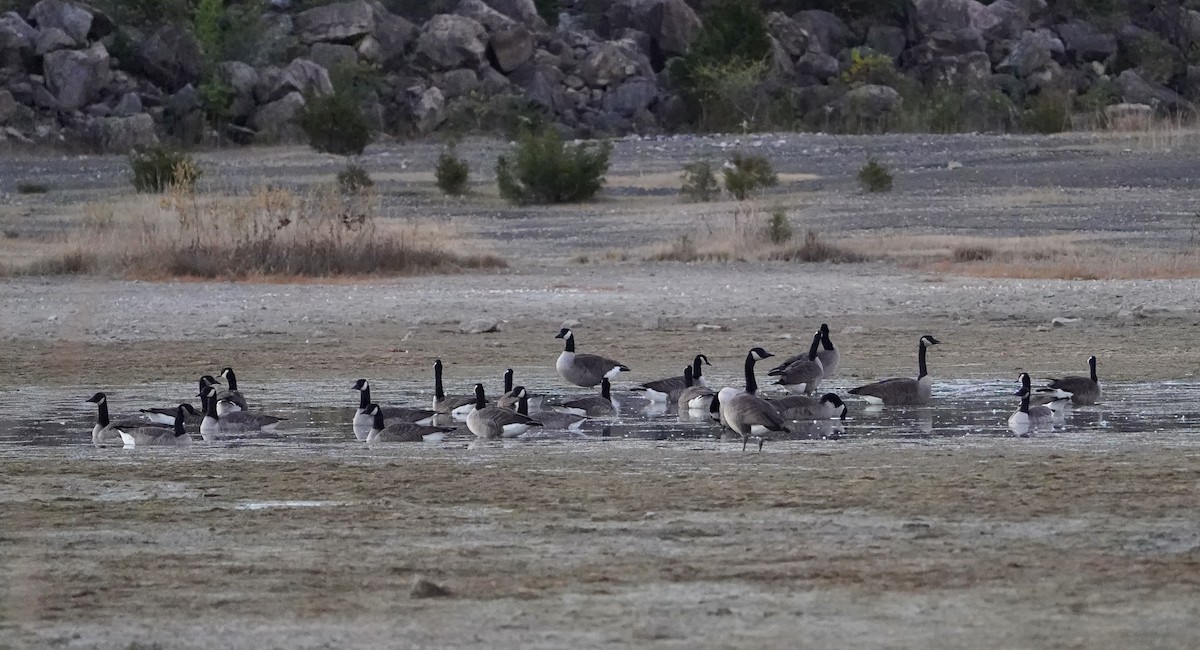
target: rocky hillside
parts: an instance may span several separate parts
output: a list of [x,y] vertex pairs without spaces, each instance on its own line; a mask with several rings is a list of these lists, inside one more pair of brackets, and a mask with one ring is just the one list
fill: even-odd
[[[66,145],[121,152],[162,140],[186,144],[224,140],[242,143],[302,140],[293,118],[311,96],[349,88],[379,132],[403,135],[500,128],[523,119],[546,120],[581,135],[648,133],[697,128],[696,97],[673,85],[668,69],[703,29],[704,7],[682,0],[563,0],[553,4],[562,12],[543,16],[534,0],[462,0],[455,2],[267,0],[227,3],[209,0],[164,0],[162,14],[134,16],[132,0],[92,4],[67,0],[40,0],[26,9],[0,14],[0,143]],[[1178,2],[1128,3],[1121,13],[1086,11],[1086,0],[1050,2],[1043,0],[911,0],[893,2],[876,15],[861,10],[862,0],[857,15],[802,8],[818,3],[762,2],[772,55],[762,74],[723,90],[740,128],[904,129],[1029,129],[1028,115],[1074,116],[1190,112],[1200,88],[1200,13]]]

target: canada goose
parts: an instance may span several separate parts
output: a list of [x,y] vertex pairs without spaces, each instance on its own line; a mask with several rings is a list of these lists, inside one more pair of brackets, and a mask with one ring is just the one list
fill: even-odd
[[685,387],[677,399],[679,411],[696,410],[703,410],[709,407],[715,392],[706,386],[696,385],[693,381],[693,367],[685,367],[684,373]]
[[690,368],[693,384],[686,383],[684,376],[678,376],[661,379],[644,383],[629,390],[636,392],[644,392],[647,398],[654,402],[676,402],[684,389],[694,384],[707,388],[707,381],[703,376],[703,365],[710,365],[707,357],[703,354],[697,354]]
[[828,419],[836,417],[845,420],[849,408],[837,394],[831,392],[823,395],[819,398],[803,395],[792,395],[768,400],[780,413],[786,420]]
[[464,419],[474,407],[474,397],[466,395],[445,395],[442,378],[443,366],[441,359],[436,359],[434,365],[435,394],[433,402],[433,410],[439,413],[448,414],[457,419]]
[[117,425],[113,427],[119,435],[125,446],[184,446],[189,445],[193,442],[192,437],[184,430],[184,422],[187,415],[196,415],[195,410],[190,404],[184,403],[178,406],[175,420],[172,427],[168,428],[157,425],[129,426]]
[[531,416],[529,412],[529,397],[524,387],[519,387],[511,392],[519,393],[516,411],[520,414],[532,417],[542,423],[543,429],[550,430],[560,430],[579,431],[588,418],[584,416],[556,411],[541,411]]
[[595,387],[603,378],[613,379],[621,372],[629,372],[629,368],[623,364],[594,354],[580,353],[575,353],[575,343],[573,331],[565,327],[554,337],[564,339],[564,350],[559,356],[556,362],[556,369],[562,378],[568,382],[575,385],[588,388]]
[[143,416],[123,415],[114,420],[110,419],[106,393],[98,392],[85,401],[97,404],[97,418],[92,430],[92,443],[97,446],[120,440],[120,436],[115,427],[120,426],[134,427],[149,426],[156,426],[167,429],[167,425],[155,423]]
[[378,404],[370,404],[365,413],[373,418],[373,425],[365,441],[369,443],[384,442],[416,442],[427,441],[434,442],[441,441],[448,432],[454,431],[455,427],[426,426],[409,422],[395,422],[391,424],[387,424],[381,408]]
[[1019,410],[1013,413],[1008,420],[1010,427],[1035,426],[1052,423],[1055,419],[1055,412],[1047,405],[1031,405],[1032,392],[1030,379],[1028,373],[1021,373],[1018,378],[1022,385],[1014,394],[1022,398]]
[[1018,411],[1011,415],[1007,422],[1009,428],[1015,433],[1024,437],[1028,434],[1033,425],[1031,416],[1029,412],[1030,406],[1030,392],[1022,392],[1020,405]]
[[788,431],[780,414],[774,406],[756,395],[757,385],[754,375],[754,365],[759,360],[773,356],[760,347],[755,347],[747,355],[744,366],[746,385],[745,392],[731,387],[722,388],[717,395],[720,419],[729,428],[742,437],[744,450],[750,435],[759,436],[759,448],[761,452],[763,436],[770,431]]
[[513,410],[486,406],[486,399],[483,385],[480,383],[475,386],[476,401],[475,408],[467,418],[468,429],[478,437],[486,439],[519,437],[533,427],[542,426],[542,424],[527,415],[523,415]]
[[1021,373],[1019,378],[1023,387],[1016,393],[1019,397],[1021,391],[1030,392],[1030,400],[1031,408],[1043,406],[1050,409],[1057,419],[1061,420],[1070,407],[1071,401],[1071,394],[1064,391],[1044,387],[1033,391],[1029,373]]
[[1095,356],[1089,356],[1088,361],[1091,375],[1087,377],[1079,376],[1066,376],[1061,378],[1049,380],[1047,384],[1048,388],[1070,393],[1073,405],[1093,405],[1101,398],[1101,387],[1099,383],[1096,368],[1097,360]]
[[877,405],[921,405],[929,403],[931,396],[931,379],[928,375],[926,361],[926,351],[928,346],[941,343],[931,335],[923,335],[919,341],[918,363],[919,371],[917,379],[905,378],[892,378],[851,389],[849,393],[860,396],[870,404]]
[[771,370],[768,375],[778,377],[776,384],[781,385],[791,393],[800,394],[812,394],[820,383],[824,375],[823,365],[818,356],[818,351],[821,341],[821,332],[817,330],[812,340],[808,354],[780,370]]
[[[178,409],[177,407],[139,409],[150,421],[173,427]],[[193,425],[198,426],[203,417],[204,400],[208,399],[202,397],[201,408],[199,412],[192,408],[186,413],[184,421],[185,425]],[[211,383],[206,380],[212,379],[211,376],[205,375],[200,379],[199,388],[200,393],[204,394],[204,389]]]
[[259,433],[265,431],[273,431],[284,418],[241,411],[230,412],[225,415],[219,415],[217,404],[220,400],[216,398],[217,388],[210,385],[206,390],[208,399],[204,416],[200,426],[200,432],[206,441],[217,439],[233,434]]
[[[823,323],[819,329],[823,348],[817,352],[817,358],[822,362],[823,378],[831,378],[838,368],[840,361],[840,354],[833,344],[829,337],[829,326]],[[808,352],[803,352],[786,359],[768,371],[768,376],[773,376],[795,362],[809,358]]]
[[[352,420],[353,430],[357,439],[361,441],[366,439],[374,423],[374,418],[366,413],[372,402],[369,381],[365,379],[359,379],[350,389],[359,391],[360,395],[359,405]],[[437,415],[437,411],[397,406],[380,406],[387,423],[400,422],[408,422],[430,426]]]
[[507,368],[503,376],[503,393],[497,401],[497,407],[514,409],[518,404],[520,397],[513,388],[513,378],[514,376],[512,368]]
[[555,409],[561,412],[592,417],[599,417],[616,415],[617,411],[612,402],[610,381],[606,378],[602,378],[600,395],[589,396],[565,402]]
[[[248,410],[247,403],[238,388],[236,375],[231,367],[226,367],[217,375],[225,380],[227,388],[223,391],[218,391],[217,400],[222,401],[229,402],[228,410],[220,412],[221,415],[234,410]],[[230,408],[236,405],[236,409]]]

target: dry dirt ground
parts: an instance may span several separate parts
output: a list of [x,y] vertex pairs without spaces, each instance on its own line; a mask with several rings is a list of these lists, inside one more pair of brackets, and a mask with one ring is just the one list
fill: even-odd
[[[757,454],[719,441],[566,440],[471,446],[459,443],[364,449],[357,444],[140,450],[0,445],[0,647],[657,647],[1184,648],[1200,646],[1200,446],[1186,435],[1170,439],[954,438],[780,442]],[[829,322],[843,353],[843,379],[912,374],[917,336],[931,332],[944,341],[929,358],[934,377],[991,380],[1082,371],[1087,354],[1097,354],[1106,381],[1193,380],[1200,356],[1196,279],[1098,281],[977,279],[877,264],[652,264],[611,254],[672,237],[709,206],[685,207],[671,195],[680,159],[719,155],[734,138],[621,142],[605,202],[567,210],[507,208],[485,193],[453,203],[431,196],[425,178],[437,146],[379,147],[365,157],[392,209],[449,221],[511,260],[511,269],[491,274],[298,284],[11,278],[0,281],[0,398],[12,404],[27,386],[116,387],[192,377],[228,364],[264,381],[356,375],[412,379],[438,355],[453,360],[455,377],[492,376],[507,364],[538,381],[550,382],[559,323],[578,319],[580,348],[622,357],[642,380],[677,371],[682,359],[705,350],[730,381],[750,344],[791,354],[819,322]],[[849,237],[874,233],[1029,235],[1048,230],[1139,245],[1186,246],[1198,181],[1187,141],[1085,136],[1018,138],[984,136],[848,138],[787,135],[743,140],[770,152],[789,181],[767,199],[796,209],[806,225]],[[0,192],[22,176],[39,175],[59,189],[41,197],[11,196],[0,210],[0,225],[25,241],[77,222],[87,201],[125,200],[121,159],[16,156],[0,161]],[[295,149],[205,153],[213,183],[328,179],[342,162]],[[898,170],[897,191],[881,198],[856,192],[851,176],[869,153]],[[446,598],[414,598],[408,591],[418,575],[450,589]],[[463,335],[458,323],[480,316],[501,322],[498,334]],[[503,145],[485,141],[465,147],[466,155],[483,162]],[[1061,328],[1049,325],[1058,316],[1080,319]]]

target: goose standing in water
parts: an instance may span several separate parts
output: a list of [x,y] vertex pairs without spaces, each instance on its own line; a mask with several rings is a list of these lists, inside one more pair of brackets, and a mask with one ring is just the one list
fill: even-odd
[[574,385],[589,388],[594,387],[606,378],[612,380],[621,372],[627,372],[631,370],[622,363],[593,354],[575,352],[575,338],[571,329],[563,327],[555,338],[564,339],[564,350],[559,356],[556,362],[556,369],[563,379]]
[[556,409],[566,413],[590,417],[597,417],[617,415],[617,410],[613,403],[611,395],[611,384],[607,378],[602,378],[600,395],[594,395],[565,402]]
[[818,356],[818,349],[821,343],[821,334],[819,330],[814,335],[807,355],[779,370],[771,370],[768,375],[778,377],[776,383],[783,386],[790,393],[811,395],[820,383],[824,375],[823,365]]
[[1010,416],[1008,420],[1009,427],[1015,431],[1019,429],[1026,429],[1053,424],[1055,420],[1055,412],[1047,405],[1031,405],[1032,392],[1030,379],[1028,373],[1021,373],[1018,378],[1022,385],[1014,394],[1021,398],[1020,408]]
[[205,441],[211,441],[241,434],[255,434],[274,431],[283,418],[262,414],[258,414],[242,411],[229,412],[220,416],[217,404],[217,388],[210,385],[203,396],[208,398],[205,408],[205,414],[200,426],[200,432]]
[[433,410],[442,414],[447,414],[458,420],[464,420],[474,407],[474,397],[467,395],[446,395],[443,386],[443,365],[441,359],[436,359],[434,365],[434,372],[435,394],[433,402]]
[[685,388],[680,394],[677,401],[679,411],[699,411],[708,409],[715,394],[713,390],[706,386],[696,385],[693,381],[693,369],[690,365],[684,369]]
[[[821,362],[824,379],[832,377],[840,365],[840,354],[833,344],[829,336],[830,331],[828,325],[823,323],[819,329],[821,339],[822,349],[817,352],[817,357]],[[769,370],[768,375],[773,376],[795,362],[809,358],[809,352],[804,352],[788,358]]]
[[1070,394],[1071,402],[1075,405],[1092,405],[1098,402],[1101,396],[1101,388],[1097,373],[1097,358],[1093,355],[1088,358],[1090,372],[1089,376],[1066,376],[1061,378],[1048,380],[1047,387],[1054,390]]
[[819,398],[803,395],[792,395],[767,400],[775,406],[783,417],[788,420],[803,420],[830,419],[836,417],[842,420],[846,419],[848,407],[837,394],[831,392],[823,395]]
[[707,357],[703,354],[697,354],[694,358],[690,371],[693,384],[686,383],[684,376],[671,377],[648,382],[632,388],[631,391],[638,392],[644,392],[647,398],[654,402],[673,402],[677,401],[684,389],[694,384],[705,388],[709,385],[703,375],[703,365],[710,365]]
[[[374,417],[365,413],[372,402],[369,380],[360,379],[350,388],[360,393],[359,405],[352,420],[352,425],[356,438],[361,441],[365,441],[374,423]],[[430,426],[437,415],[437,411],[423,409],[395,406],[380,406],[386,422],[408,422]]]
[[941,343],[931,335],[924,335],[919,339],[918,362],[918,375],[917,379],[907,378],[892,378],[851,389],[848,393],[860,396],[871,405],[927,405],[931,398],[931,379],[928,374],[926,360],[927,347]]
[[116,420],[110,419],[106,393],[98,392],[85,401],[97,405],[97,418],[92,430],[92,444],[98,446],[121,440],[120,435],[116,429],[117,426],[134,427],[155,426],[166,429],[168,425],[154,422],[148,418],[140,415],[121,415]]
[[395,422],[387,424],[381,408],[378,404],[369,404],[366,412],[373,420],[373,425],[365,440],[366,443],[389,442],[402,442],[441,441],[447,433],[454,431],[455,427],[446,427],[422,425],[409,422]]
[[584,416],[570,413],[544,410],[532,415],[529,412],[529,397],[523,386],[512,391],[519,394],[516,410],[519,414],[531,417],[541,423],[545,430],[560,430],[579,431],[588,418]]
[[125,426],[117,425],[113,427],[117,432],[126,447],[147,446],[186,446],[192,444],[192,438],[185,430],[184,425],[185,419],[189,414],[196,415],[195,409],[189,404],[183,403],[178,406],[175,420],[171,428],[167,428],[156,424],[137,426]]
[[467,418],[468,429],[478,437],[486,439],[505,438],[513,438],[524,434],[532,427],[542,426],[542,424],[528,416],[509,409],[505,409],[487,405],[483,384],[479,383],[475,387],[476,401],[475,408]]
[[748,352],[744,365],[746,389],[741,391],[731,387],[722,388],[717,395],[720,420],[742,438],[744,450],[750,436],[759,436],[759,451],[765,440],[763,436],[770,432],[788,432],[782,416],[774,406],[756,395],[757,383],[754,377],[754,364],[759,360],[773,356],[759,346]]
[[228,402],[222,408],[221,415],[236,410],[248,411],[248,406],[244,397],[238,388],[237,377],[231,367],[226,367],[219,373],[219,377],[226,381],[227,389],[218,392],[217,399],[220,402]]

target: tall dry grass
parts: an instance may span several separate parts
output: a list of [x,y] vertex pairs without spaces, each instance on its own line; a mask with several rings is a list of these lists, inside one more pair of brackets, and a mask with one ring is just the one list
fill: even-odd
[[1092,117],[1090,127],[1105,141],[1117,146],[1143,152],[1157,152],[1178,151],[1191,152],[1200,151],[1200,115],[1193,113],[1164,116],[1152,115],[1148,118],[1136,117],[1110,119],[1101,112]]
[[301,194],[280,187],[262,186],[245,196],[202,195],[178,186],[161,198],[144,197],[118,204],[91,204],[81,226],[41,259],[11,272],[26,274],[102,274],[151,279],[178,277],[241,279],[260,277],[314,277],[443,273],[506,266],[501,258],[488,254],[463,254],[451,251],[451,245],[462,246],[453,230],[409,219],[381,219],[378,197],[369,191],[345,194],[325,185]]
[[[718,215],[706,214],[697,227],[669,241],[650,246],[642,255],[647,261],[714,262],[765,260],[848,263],[866,261],[869,257],[822,240],[816,232],[809,230],[801,240],[791,235],[792,229],[783,217],[767,213],[750,206],[745,207],[738,205],[731,213]],[[788,234],[786,240],[780,236],[781,231]]]

